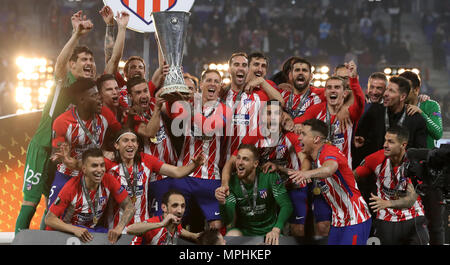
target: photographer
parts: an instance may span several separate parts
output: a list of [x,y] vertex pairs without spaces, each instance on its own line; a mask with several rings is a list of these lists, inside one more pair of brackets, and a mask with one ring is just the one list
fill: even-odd
[[420,198],[415,191],[411,181],[405,174],[406,161],[405,157],[409,134],[406,128],[398,126],[392,126],[387,131],[385,135],[385,141],[382,149],[366,157],[362,164],[354,170],[354,175],[357,180],[361,177],[366,177],[372,174],[376,174],[377,196],[371,194],[369,206],[377,213],[376,222],[374,220],[375,236],[378,237],[383,245],[426,245],[429,241],[428,231],[425,225],[426,220],[424,214],[423,206]]

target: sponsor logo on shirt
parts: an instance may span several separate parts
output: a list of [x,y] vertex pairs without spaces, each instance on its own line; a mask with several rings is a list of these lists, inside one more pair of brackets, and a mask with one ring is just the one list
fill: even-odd
[[433,116],[442,117],[441,114],[442,113],[437,112],[433,112],[432,116],[433,114]]
[[120,194],[126,189],[122,186],[121,185],[117,192],[117,194]]

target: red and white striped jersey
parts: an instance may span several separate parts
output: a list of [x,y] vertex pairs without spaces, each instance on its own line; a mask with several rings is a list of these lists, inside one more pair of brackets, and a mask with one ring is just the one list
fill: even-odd
[[340,131],[339,120],[336,119],[336,115],[329,115],[329,122],[327,119],[327,105],[326,101],[316,105],[311,106],[303,115],[294,119],[294,123],[302,123],[307,120],[315,118],[326,122],[331,130],[331,143],[342,151],[347,158],[349,166],[352,167],[351,142],[354,129],[362,115],[364,110],[364,95],[360,86],[357,78],[350,78],[350,85],[354,94],[354,103],[348,108],[352,124],[347,127],[346,131]]
[[[301,147],[300,143],[296,134],[291,132],[274,135],[266,137],[260,132],[260,128],[255,134],[255,136],[249,135],[245,136],[242,141],[242,144],[246,144],[255,145],[260,152],[260,156],[263,162],[271,161],[274,162],[282,162],[285,167],[292,169],[299,170],[300,168],[300,162],[298,159],[297,153],[301,152]],[[238,151],[237,148],[232,155],[237,156]]]
[[[298,157],[298,153],[301,152],[301,145],[296,134],[291,132],[278,134],[276,137],[264,137],[258,128],[257,136],[253,136],[249,135],[244,137],[241,144],[246,144],[255,145],[260,152],[260,156],[261,166],[266,162],[273,162],[277,164],[285,167],[289,169],[300,170],[301,168],[301,163]],[[238,150],[236,149],[232,155],[237,156]],[[304,184],[298,187],[303,187],[307,185]]]
[[[130,107],[131,103],[128,94],[126,83],[127,83],[123,77],[119,72],[116,72],[115,77],[116,80],[120,89],[119,94],[119,104],[123,109],[127,109]],[[150,93],[151,97],[154,97],[156,89],[156,86],[150,81],[148,82],[148,86]]]
[[332,226],[339,227],[349,226],[361,223],[369,219],[370,215],[368,207],[359,190],[352,171],[349,166],[346,158],[342,152],[337,147],[328,144],[324,144],[320,152],[319,158],[316,162],[319,169],[326,161],[331,160],[338,163],[338,169],[332,176],[324,179],[320,179],[318,184],[325,199],[332,209]]
[[[181,224],[179,224],[173,234],[168,231],[166,227],[159,228],[148,231],[142,236],[135,236],[132,241],[130,245],[175,245],[180,235],[183,228],[182,228]],[[156,216],[151,218],[144,221],[144,222],[149,223],[157,223],[162,222],[163,218],[162,216]]]
[[[280,92],[284,100],[287,112],[294,118],[298,117],[304,114],[309,107],[316,105],[326,100],[324,96],[324,90],[316,88],[317,87],[309,86],[310,92],[308,97],[304,101],[302,106],[299,106],[302,101],[303,93],[302,95],[298,94],[294,94],[293,92],[285,90],[279,89],[279,93]],[[292,93],[292,102],[289,100]]]
[[[363,177],[369,176],[371,174],[376,174],[377,196],[384,200],[393,200],[398,199],[397,196],[405,196],[408,183],[411,183],[411,180],[403,176],[402,171],[405,169],[401,166],[392,167],[390,159],[384,155],[384,150],[380,150],[366,157],[362,164],[355,169],[358,176]],[[393,222],[398,222],[412,219],[413,218],[424,215],[424,210],[420,196],[419,196],[413,206],[409,208],[401,209],[386,208],[377,212],[377,219]]]
[[[147,138],[144,144],[144,153],[154,156],[158,158],[163,162],[171,165],[175,165],[178,159],[177,154],[174,148],[171,140],[168,133],[166,126],[164,122],[161,117],[160,122],[160,127],[155,137],[151,139]],[[133,117],[135,126],[134,127],[135,131],[137,131],[140,124],[143,123],[147,124],[150,120],[155,106],[155,98],[151,98],[150,109],[141,115],[134,115]],[[161,180],[167,177],[156,173],[151,177],[151,181]],[[128,119],[129,117],[125,118]]]
[[[48,210],[65,222],[74,225],[80,225],[89,228],[93,228],[96,226],[93,222],[94,215],[84,194],[82,188],[82,183],[81,179],[85,176],[81,175],[72,178],[65,184],[55,201]],[[128,195],[128,193],[112,175],[105,173],[100,184],[98,189],[94,191],[89,191],[90,201],[95,202],[96,193],[100,191],[98,202],[96,207],[94,207],[96,210],[95,216],[100,219],[105,211],[108,200],[111,196],[119,205]],[[53,230],[47,226],[46,230]]]
[[[250,94],[237,92],[230,88],[228,92],[224,97],[223,100],[228,108],[232,110],[233,117],[230,132],[226,135],[230,135],[229,140],[226,146],[226,161],[231,156],[241,143],[244,136],[249,135],[251,131],[256,131],[259,125],[259,118],[263,109],[263,102],[268,101],[269,99],[266,93],[262,90],[256,90]],[[237,98],[239,94],[241,98]]]
[[[331,139],[331,143],[342,151],[347,158],[348,164],[352,166],[351,146],[351,142],[353,131],[353,125],[348,125],[346,131],[342,132],[339,126],[339,120],[336,119],[336,115],[329,115],[330,119],[329,124],[329,128],[331,128],[332,135]],[[295,123],[302,123],[307,120],[315,118],[327,123],[327,105],[325,101],[321,103],[310,107],[302,116],[295,119]],[[351,118],[354,112],[350,106],[349,110]],[[353,124],[355,123],[352,118]]]
[[[136,174],[137,178],[136,185],[134,189],[134,195],[136,199],[134,206],[136,210],[134,216],[127,225],[127,226],[137,222],[141,222],[149,218],[148,205],[148,198],[147,198],[149,182],[151,181],[151,177],[155,177],[155,173],[159,172],[160,168],[164,163],[154,156],[140,152],[141,161],[137,168],[137,172]],[[133,190],[129,185],[124,171],[122,166],[118,163],[105,158],[106,171],[119,181],[120,185],[126,190],[131,198],[133,198]],[[109,225],[111,229],[117,225],[123,213],[121,209],[114,209],[114,217]],[[134,181],[133,166],[127,168],[130,178],[129,182],[133,185]]]
[[[77,107],[73,107],[59,116],[53,124],[53,137],[52,144],[53,148],[57,148],[59,143],[67,142],[70,147],[70,156],[80,160],[83,152],[88,149],[96,146],[94,142],[89,137],[82,128],[78,122],[76,116]],[[102,108],[101,114],[95,114],[95,119],[90,119],[86,121],[82,121],[85,127],[96,140],[99,148],[103,144],[105,137],[106,130],[110,128],[115,132],[121,129],[121,124],[116,119],[111,110],[104,105]],[[58,171],[66,175],[76,176],[81,173],[77,170],[70,170],[64,163],[60,163],[57,167]]]
[[[178,162],[178,166],[184,166],[189,164],[192,158],[193,158],[202,151],[206,159],[205,163],[200,167],[196,168],[189,176],[203,179],[220,180],[221,171],[220,168],[224,161],[223,150],[224,142],[226,139],[224,129],[227,123],[227,117],[231,117],[231,112],[226,106],[226,105],[217,101],[217,103],[213,105],[209,104],[203,108],[203,113],[197,113],[192,119],[192,123],[194,127],[201,128],[201,134],[196,132],[189,131],[185,133],[185,139],[180,158]],[[207,128],[206,124],[211,124],[211,128]]]

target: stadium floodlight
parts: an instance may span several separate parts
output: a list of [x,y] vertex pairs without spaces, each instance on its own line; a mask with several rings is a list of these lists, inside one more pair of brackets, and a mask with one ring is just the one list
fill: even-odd
[[321,87],[325,86],[325,81],[329,78],[329,74],[330,68],[328,65],[320,65],[318,66],[311,66],[311,70],[312,76],[311,84],[316,87]]
[[25,113],[34,110],[43,108],[47,100],[47,98],[50,93],[50,88],[54,85],[53,76],[53,62],[43,57],[34,57],[18,56],[16,59],[16,64],[19,71],[16,75],[17,79],[17,84],[15,94],[15,99],[18,104],[18,108],[17,113]]
[[323,66],[320,68],[320,72],[323,74],[325,74],[329,72],[329,67],[327,66]]
[[410,71],[415,73],[419,75],[420,74],[420,70],[418,67],[400,66],[396,65],[398,66],[389,66],[385,67],[383,71],[385,75],[386,75],[388,79],[393,76],[395,75],[399,75],[405,72],[406,71]]
[[228,63],[210,63],[204,65],[204,70],[209,70],[207,69],[213,70],[217,70],[221,76],[222,78],[222,82],[227,85],[230,83],[231,83],[231,77],[228,71],[229,67]]

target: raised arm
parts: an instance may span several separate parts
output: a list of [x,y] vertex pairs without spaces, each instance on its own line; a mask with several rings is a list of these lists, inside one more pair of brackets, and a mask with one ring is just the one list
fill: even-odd
[[105,39],[104,41],[105,63],[106,66],[108,62],[111,58],[113,51],[115,39],[114,41],[114,20],[113,16],[114,16],[112,9],[108,6],[104,6],[99,12],[103,19],[106,25]]
[[54,73],[56,81],[63,80],[65,79],[67,72],[67,65],[73,52],[75,48],[78,44],[79,39],[90,31],[92,30],[93,26],[92,22],[85,17],[87,16],[83,16],[82,11],[79,11],[71,17],[71,21],[73,29],[72,34],[70,38],[61,51],[56,60],[55,69]]
[[162,105],[163,107],[165,101],[161,98],[157,97],[156,99],[156,103],[155,108],[149,121],[147,124],[143,123],[140,124],[138,128],[138,133],[143,136],[152,138],[156,137],[157,134],[160,128],[161,117],[161,113]]
[[126,28],[128,24],[129,19],[129,15],[128,13],[123,11],[123,12],[117,14],[116,19],[118,26],[118,31],[116,41],[115,41],[112,53],[111,58],[107,63],[105,70],[105,73],[110,74],[114,74],[117,70],[121,57],[122,59],[123,52],[126,33]]
[[260,86],[262,89],[267,95],[270,100],[274,99],[280,102],[282,107],[284,107],[285,103],[283,98],[280,92],[271,85],[262,77],[258,77],[248,82],[244,89],[244,91],[249,92],[253,91],[254,87]]

